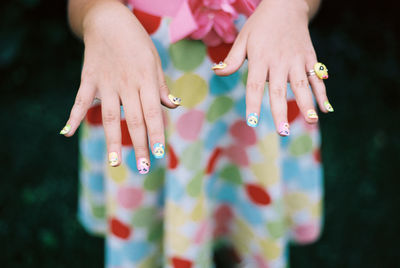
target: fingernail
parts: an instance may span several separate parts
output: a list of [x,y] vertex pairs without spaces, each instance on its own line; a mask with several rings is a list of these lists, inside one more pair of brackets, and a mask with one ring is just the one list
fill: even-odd
[[313,119],[318,119],[318,116],[314,109],[311,109],[307,111],[307,114],[308,118]]
[[256,113],[252,113],[248,115],[247,120],[247,125],[251,127],[256,127],[258,124],[258,120],[259,118],[257,114]]
[[147,159],[145,158],[139,158],[137,162],[137,168],[140,174],[147,174],[149,171],[150,165]]
[[108,157],[110,166],[114,166],[113,167],[118,165],[118,154],[116,152],[112,152],[110,153],[109,153]]
[[334,110],[330,103],[328,102],[330,101],[325,101],[324,104],[325,108],[330,112],[334,112]]
[[181,98],[176,97],[171,94],[169,94],[168,97],[171,102],[176,105],[180,105],[182,100],[181,99]]
[[68,133],[71,129],[71,125],[70,124],[66,124],[62,130],[61,130],[59,134],[64,135]]
[[278,131],[280,135],[284,136],[288,136],[290,135],[289,124],[287,122],[283,122],[281,123],[280,123]]
[[160,143],[155,143],[153,147],[153,153],[154,157],[158,159],[163,158],[164,154],[165,154],[164,145]]
[[217,63],[219,64],[215,63],[213,64],[212,69],[212,70],[223,69],[227,66],[227,64],[221,61],[222,62]]

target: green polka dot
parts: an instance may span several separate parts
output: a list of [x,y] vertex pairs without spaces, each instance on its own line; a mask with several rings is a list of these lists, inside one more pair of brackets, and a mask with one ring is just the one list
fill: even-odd
[[186,189],[188,194],[193,197],[198,197],[201,192],[202,188],[203,171],[199,172],[194,176],[194,177],[188,184]]
[[302,155],[311,151],[312,147],[312,141],[310,136],[305,134],[296,138],[296,139],[292,141],[289,147],[289,151],[292,155],[297,156],[298,156]]
[[149,207],[145,207],[137,210],[136,213],[134,213],[132,220],[132,224],[136,227],[145,227],[150,226],[153,222],[157,214],[157,210],[155,208]]
[[182,40],[169,46],[169,50],[170,56],[174,66],[178,69],[184,71],[189,71],[193,70],[200,65],[203,61],[205,57],[206,53],[206,48],[203,42],[199,41],[191,40]]
[[157,168],[149,173],[146,177],[144,183],[144,188],[149,191],[155,191],[157,190],[163,185],[165,176],[165,169],[163,168]]
[[180,159],[185,168],[191,171],[200,169],[199,163],[199,159],[201,159],[202,158],[203,144],[200,140],[196,142],[191,144],[187,146],[184,150]]
[[81,139],[85,139],[89,138],[89,128],[87,124],[88,123],[83,123],[80,128],[79,132],[79,136]]
[[79,152],[79,157],[80,167],[82,170],[89,171],[90,169],[90,164],[86,158],[80,153]]
[[221,116],[229,111],[233,105],[233,101],[231,98],[224,96],[220,96],[215,99],[211,105],[207,113],[207,119],[209,122],[213,122],[219,118]]
[[182,100],[181,105],[186,108],[194,108],[198,104],[203,101],[206,97],[208,92],[208,86],[205,80],[201,77],[195,74],[191,73],[186,73],[176,80],[172,87],[172,95],[179,96]]
[[147,239],[151,242],[155,242],[161,240],[161,239],[163,235],[163,223],[160,221],[158,221],[152,224],[148,233]]
[[242,74],[242,81],[245,86],[247,85],[248,70],[247,68]]
[[228,181],[235,184],[242,184],[242,179],[238,167],[234,165],[227,165],[222,169],[220,173],[220,177],[227,181]]
[[274,222],[268,222],[267,224],[267,228],[273,239],[274,238],[279,238],[283,236],[284,235],[286,230],[286,226],[284,222],[282,221],[276,221]]
[[97,218],[105,218],[105,206],[95,206],[91,205],[93,206],[91,207],[93,215]]

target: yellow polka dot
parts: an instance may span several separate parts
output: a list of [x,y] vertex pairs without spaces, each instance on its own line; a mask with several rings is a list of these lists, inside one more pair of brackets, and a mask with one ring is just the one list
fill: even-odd
[[166,247],[169,248],[171,248],[174,253],[174,254],[178,254],[180,255],[184,253],[188,248],[190,244],[191,244],[189,239],[178,232],[168,232],[167,235]]
[[198,200],[191,214],[191,220],[196,221],[200,221],[205,218],[206,215],[205,210],[205,199],[203,198],[198,198]]
[[320,200],[319,202],[317,202],[313,204],[312,204],[310,209],[311,215],[313,219],[316,219],[321,217],[322,205]]
[[184,224],[189,219],[189,215],[187,215],[183,209],[174,203],[172,202],[167,202],[166,213],[171,216],[170,219],[170,221],[168,223],[168,228],[175,229],[176,229]]
[[153,255],[151,256],[150,256],[144,260],[139,264],[138,268],[150,268],[159,267],[159,256],[157,255]]
[[258,183],[265,187],[270,186],[277,183],[279,180],[279,170],[276,164],[273,162],[266,161],[265,163],[259,163],[253,164],[251,165],[251,169],[257,179]]
[[186,73],[183,75],[173,83],[172,90],[172,95],[182,98],[182,102],[181,105],[187,108],[192,108],[203,101],[207,95],[208,91],[207,83],[204,79],[197,75],[192,73]]
[[113,167],[109,166],[108,168],[110,177],[111,177],[113,181],[117,183],[121,183],[126,180],[127,174],[127,170],[125,166],[126,165],[121,165],[117,167]]
[[300,210],[306,207],[310,204],[308,196],[306,194],[298,192],[294,192],[296,193],[291,193],[286,195],[285,198],[286,203],[289,211],[295,211]]
[[278,258],[281,254],[281,248],[277,243],[267,240],[262,240],[260,239],[259,241],[260,247],[264,256],[269,260],[273,260]]
[[270,161],[275,159],[278,157],[279,153],[279,137],[276,133],[272,132],[259,141],[258,146],[260,151],[266,159]]
[[232,236],[233,243],[235,247],[239,252],[240,255],[247,255],[249,252],[249,246],[254,238],[254,234],[250,227],[242,220],[238,218],[236,218],[234,224],[235,222],[235,228],[233,233]]
[[116,200],[111,197],[112,196],[107,196],[106,203],[106,212],[108,216],[113,215],[115,215],[117,212],[117,204]]

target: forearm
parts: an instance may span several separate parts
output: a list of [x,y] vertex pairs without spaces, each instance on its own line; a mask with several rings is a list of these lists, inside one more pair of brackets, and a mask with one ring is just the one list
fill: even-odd
[[86,15],[97,6],[103,3],[110,2],[120,3],[124,3],[124,0],[68,0],[68,13],[69,23],[72,30],[78,37],[82,38],[83,36],[85,24],[85,18],[88,16]]

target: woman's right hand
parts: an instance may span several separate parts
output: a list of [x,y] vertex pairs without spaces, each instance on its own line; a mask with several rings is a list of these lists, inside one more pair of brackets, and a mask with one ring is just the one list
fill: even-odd
[[163,105],[175,109],[179,104],[179,99],[173,102],[165,82],[160,60],[157,52],[148,34],[130,10],[119,1],[103,0],[92,5],[82,20],[82,35],[85,46],[84,61],[80,86],[66,126],[61,133],[68,137],[73,135],[91,106],[95,97],[101,100],[102,119],[104,127],[110,166],[118,166],[121,162],[120,104],[123,105],[124,113],[135,152],[139,173],[147,173],[150,165],[148,136],[153,155],[157,158],[162,158],[164,154],[164,130],[160,100]]

